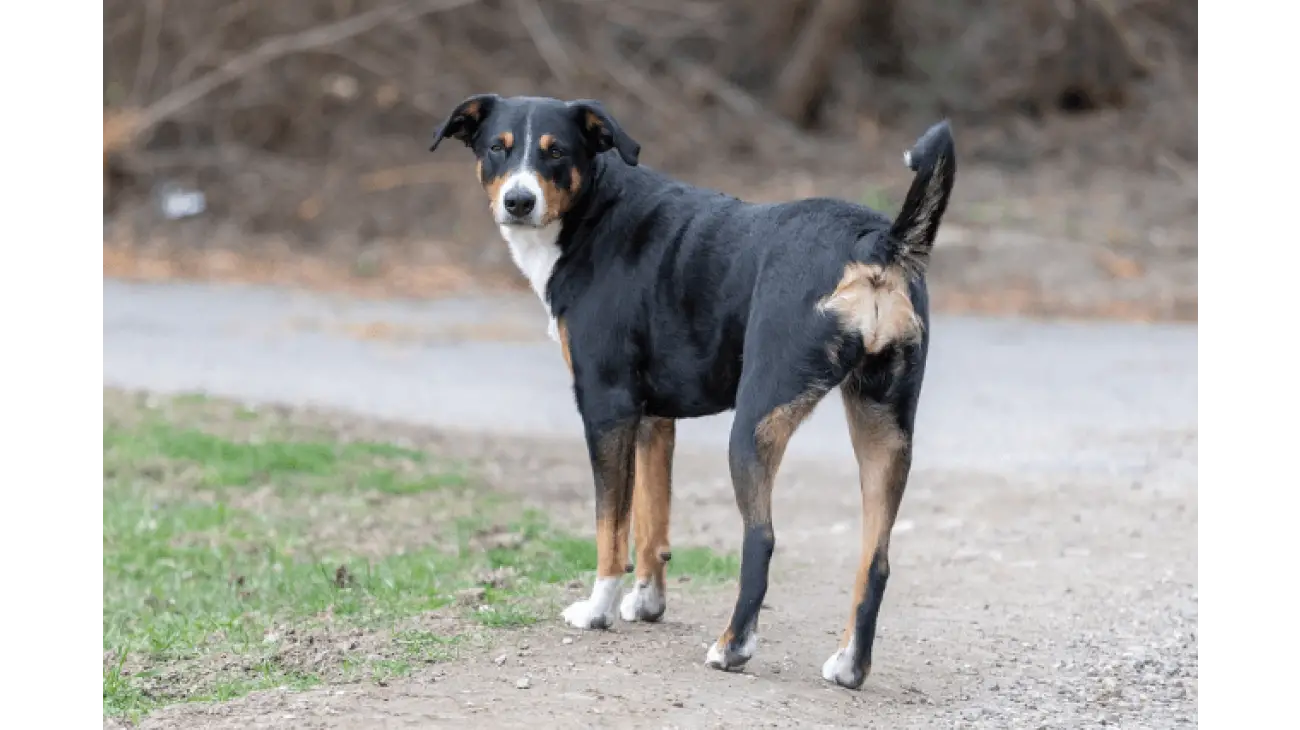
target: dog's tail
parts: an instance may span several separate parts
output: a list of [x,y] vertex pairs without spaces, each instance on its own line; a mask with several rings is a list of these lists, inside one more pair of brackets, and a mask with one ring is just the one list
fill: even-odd
[[916,173],[901,209],[891,226],[890,237],[895,248],[894,258],[905,270],[914,275],[925,271],[943,214],[946,210],[955,180],[956,168],[954,141],[948,121],[944,120],[930,127],[904,155],[904,163]]
[[868,352],[877,353],[891,345],[917,341],[923,337],[923,321],[912,300],[910,282],[924,272],[953,187],[956,171],[953,139],[948,121],[942,121],[929,129],[904,156],[904,161],[916,174],[902,208],[887,235],[875,230],[859,240],[859,257],[849,263],[835,290],[819,303],[819,308],[837,315],[846,328],[859,333]]

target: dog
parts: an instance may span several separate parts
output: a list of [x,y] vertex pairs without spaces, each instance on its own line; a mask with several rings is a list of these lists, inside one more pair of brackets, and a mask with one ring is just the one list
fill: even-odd
[[[471,148],[493,217],[517,264],[548,311],[551,335],[561,346],[584,429],[595,485],[597,568],[591,596],[564,609],[563,621],[582,629],[609,629],[618,613],[624,621],[658,621],[664,616],[675,421],[734,410],[728,466],[744,528],[738,594],[730,621],[705,656],[708,667],[738,671],[753,657],[775,538],[771,509],[773,483],[790,437],[828,391],[839,386],[859,469],[863,514],[862,552],[848,622],[838,646],[821,668],[824,679],[852,690],[861,687],[870,671],[878,616],[888,577],[890,535],[911,468],[914,423],[930,341],[926,266],[956,178],[954,142],[947,120],[932,126],[903,157],[915,176],[897,217],[829,197],[760,205],[687,184],[638,164],[641,147],[599,101],[484,95],[468,97],[436,128],[429,151],[450,138]],[[635,581],[620,603],[631,531],[635,546]]]

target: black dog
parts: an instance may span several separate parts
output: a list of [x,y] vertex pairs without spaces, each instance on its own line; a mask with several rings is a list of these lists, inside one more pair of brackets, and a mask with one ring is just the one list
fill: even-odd
[[623,620],[657,621],[665,611],[664,573],[669,554],[670,475],[676,420],[736,410],[729,448],[730,471],[744,526],[739,595],[729,624],[707,655],[708,666],[737,669],[752,657],[774,542],[771,509],[773,481],[790,437],[823,396],[840,386],[859,469],[863,508],[862,556],[850,617],[838,650],[823,664],[823,677],[845,687],[859,688],[869,672],[877,618],[889,572],[888,545],[911,463],[913,425],[926,361],[929,319],[924,272],[955,178],[954,143],[946,121],[931,127],[904,158],[916,175],[897,220],[867,208],[830,198],[757,205],[679,182],[637,165],[640,147],[598,102],[478,95],[463,101],[434,134],[431,150],[450,137],[472,148],[494,217],[516,261],[549,309],[552,336],[561,343],[584,426],[595,481],[598,566],[592,596],[565,609],[563,619],[577,628],[610,628],[628,560],[630,528],[635,527],[636,583],[619,607]]

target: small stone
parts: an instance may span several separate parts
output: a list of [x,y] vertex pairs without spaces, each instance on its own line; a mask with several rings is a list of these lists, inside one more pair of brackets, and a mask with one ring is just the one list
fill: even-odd
[[516,682],[516,687],[519,689],[527,689],[531,686],[531,682],[529,677],[525,676]]
[[569,645],[573,643],[573,638],[567,636],[562,638],[562,644],[567,645]]
[[502,654],[494,659],[494,663],[498,666],[503,666],[507,659],[507,654]]

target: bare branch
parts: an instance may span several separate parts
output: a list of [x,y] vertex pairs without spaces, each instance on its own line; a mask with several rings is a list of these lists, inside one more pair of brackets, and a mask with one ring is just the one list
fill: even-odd
[[801,152],[811,152],[815,146],[808,141],[804,133],[789,122],[770,113],[760,101],[741,88],[731,83],[708,68],[676,57],[663,59],[673,71],[687,83],[698,84],[708,89],[721,103],[738,116],[754,120],[770,134],[774,134]]
[[563,83],[571,81],[573,65],[564,49],[563,45],[552,29],[536,0],[515,0],[515,5],[521,21],[542,58],[556,79]]
[[795,123],[802,123],[807,117],[814,102],[824,89],[836,56],[842,47],[847,31],[855,25],[862,8],[862,0],[819,0],[799,36],[789,59],[776,81],[774,103],[780,113]]
[[137,66],[133,85],[128,98],[130,106],[138,107],[152,83],[157,66],[159,38],[161,33],[162,19],[165,0],[149,0],[145,6],[145,20],[141,40],[141,51]]
[[472,4],[478,0],[438,0],[437,2],[419,3],[413,6],[403,3],[396,3],[371,10],[338,22],[268,39],[249,52],[231,59],[220,67],[169,93],[140,112],[134,119],[133,136],[144,134],[161,122],[173,116],[218,88],[285,56],[330,45],[361,34],[390,21],[408,21],[424,15],[450,10]]

